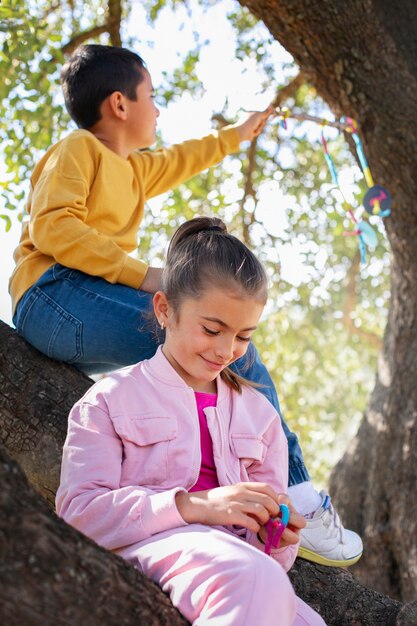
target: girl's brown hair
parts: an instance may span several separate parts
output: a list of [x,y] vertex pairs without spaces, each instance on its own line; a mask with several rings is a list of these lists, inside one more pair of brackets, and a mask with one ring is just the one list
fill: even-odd
[[[267,277],[263,266],[255,256],[239,239],[228,233],[223,221],[215,217],[197,217],[182,224],[172,238],[168,249],[166,265],[162,277],[162,289],[175,312],[179,312],[182,301],[187,298],[200,298],[208,288],[215,287],[223,288],[229,292],[242,294],[251,297],[259,302],[265,303],[267,298]],[[252,384],[226,367],[220,375],[230,387],[240,392],[243,384]]]

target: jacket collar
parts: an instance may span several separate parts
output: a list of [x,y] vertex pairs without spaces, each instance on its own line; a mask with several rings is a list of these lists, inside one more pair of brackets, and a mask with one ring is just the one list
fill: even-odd
[[[162,346],[159,346],[154,356],[150,359],[144,362],[144,369],[149,371],[152,376],[163,383],[172,387],[185,389],[191,389],[174,369],[162,351]],[[225,398],[230,396],[231,390],[227,384],[222,380],[220,376],[216,376],[217,392],[217,404]]]

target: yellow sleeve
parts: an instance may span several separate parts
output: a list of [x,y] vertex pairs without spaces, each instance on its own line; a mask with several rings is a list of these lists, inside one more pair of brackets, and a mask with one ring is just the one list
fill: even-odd
[[240,144],[240,137],[236,128],[230,127],[197,140],[189,140],[171,147],[153,151],[147,151],[136,153],[135,158],[140,169],[144,184],[146,198],[151,198],[174,188],[181,183],[207,168],[218,163],[227,155],[237,151]]
[[89,225],[89,210],[87,206],[87,200],[96,168],[95,155],[87,150],[78,151],[73,144],[71,148],[51,157],[34,187],[31,198],[31,216],[29,228],[30,237],[36,249],[64,266],[83,271],[91,275],[99,276],[113,283],[118,282],[136,288],[141,285],[148,267],[144,262],[133,258],[108,236]]

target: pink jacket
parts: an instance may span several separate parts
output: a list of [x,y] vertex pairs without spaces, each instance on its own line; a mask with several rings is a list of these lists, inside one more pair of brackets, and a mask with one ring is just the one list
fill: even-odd
[[[199,424],[194,392],[175,371],[160,348],[153,358],[119,370],[95,384],[73,408],[70,414],[68,433],[64,447],[60,483],[56,498],[57,513],[67,522],[108,549],[117,549],[143,540],[154,534],[186,525],[175,504],[175,493],[189,489],[197,482],[201,460]],[[204,409],[213,443],[214,457],[220,486],[243,481],[257,481],[269,483],[279,493],[287,492],[288,455],[286,438],[274,408],[257,390],[245,387],[241,395],[233,391],[219,377],[217,381],[218,395],[217,406]],[[273,555],[287,571],[296,557],[297,545],[273,551]],[[264,547],[253,532],[246,530],[246,541],[264,551]]]

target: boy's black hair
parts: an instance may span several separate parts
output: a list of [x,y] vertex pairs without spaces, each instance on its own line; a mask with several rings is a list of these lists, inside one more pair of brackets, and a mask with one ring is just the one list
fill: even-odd
[[91,44],[78,47],[64,66],[61,73],[61,79],[66,107],[71,117],[80,128],[88,129],[101,118],[100,107],[103,100],[115,91],[119,91],[132,101],[136,101],[136,90],[138,85],[144,78],[145,63],[139,55],[121,47],[117,47]]

